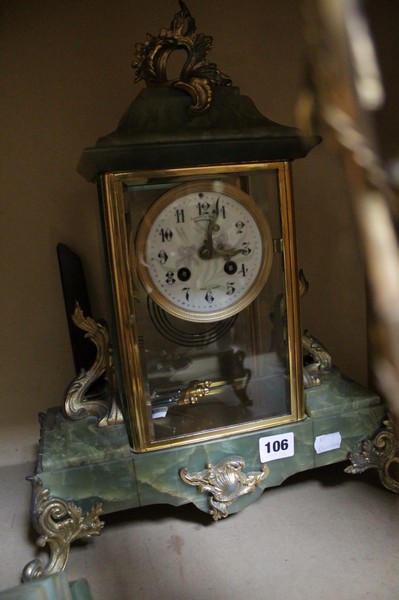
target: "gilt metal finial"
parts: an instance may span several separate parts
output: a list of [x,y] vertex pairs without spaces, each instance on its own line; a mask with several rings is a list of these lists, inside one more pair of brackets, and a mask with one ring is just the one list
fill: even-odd
[[[213,38],[201,33],[197,34],[195,21],[183,1],[179,0],[181,10],[174,16],[169,28],[162,28],[157,37],[148,33],[146,42],[136,44],[136,58],[131,67],[136,68],[135,83],[143,79],[149,87],[156,87],[172,86],[188,92],[192,96],[193,102],[189,110],[190,114],[197,115],[207,113],[212,103],[214,85],[231,85],[231,79],[220,71],[214,63],[209,63],[206,58],[212,47]],[[177,50],[184,50],[187,56],[178,78],[174,79],[168,79],[167,70],[168,61],[172,53]]]

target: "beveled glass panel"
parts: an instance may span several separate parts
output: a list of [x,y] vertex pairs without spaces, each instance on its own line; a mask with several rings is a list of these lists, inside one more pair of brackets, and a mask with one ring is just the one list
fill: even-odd
[[[260,428],[294,420],[302,416],[300,357],[295,251],[290,193],[289,167],[285,162],[247,167],[203,168],[107,175],[103,185],[106,224],[122,363],[124,392],[127,396],[135,449],[141,450],[182,443]],[[195,190],[200,190],[203,182],[216,182],[234,186],[250,195],[266,218],[271,237],[266,244],[266,228],[263,244],[272,255],[270,272],[255,299],[245,308],[226,317],[203,322],[182,318],[161,307],[156,295],[149,294],[138,274],[143,245],[137,244],[137,236],[147,211],[175,187],[192,182]],[[166,262],[165,277],[178,294],[187,293],[186,273],[193,269],[187,257],[196,264],[201,262],[201,245],[215,218],[215,206],[208,206],[211,217],[196,213],[196,203],[185,208],[185,220],[181,219],[181,207],[167,237],[163,228],[159,236],[159,258]],[[247,221],[237,222],[234,233],[223,229],[225,215],[220,214],[216,229],[224,248],[200,268],[228,272],[227,282],[234,288],[248,272],[246,260],[253,248],[254,240],[244,235]],[[199,249],[190,255],[182,241],[178,248],[180,273],[168,254],[168,238],[174,234]]]

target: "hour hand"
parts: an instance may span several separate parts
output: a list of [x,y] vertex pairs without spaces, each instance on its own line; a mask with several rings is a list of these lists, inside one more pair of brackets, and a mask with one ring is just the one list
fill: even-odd
[[213,251],[213,256],[219,256],[227,260],[239,254],[243,254],[243,250],[242,248],[238,249],[224,248],[214,248]]
[[219,197],[216,202],[215,208],[213,212],[213,217],[209,220],[207,228],[206,237],[199,251],[199,255],[201,259],[206,260],[210,259],[214,256],[216,251],[213,244],[213,233],[219,231],[220,227],[216,223],[217,219],[219,215]]

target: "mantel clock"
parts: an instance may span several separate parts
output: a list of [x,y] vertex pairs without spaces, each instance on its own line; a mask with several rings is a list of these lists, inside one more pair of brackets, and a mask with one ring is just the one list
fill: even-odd
[[[78,529],[68,533],[69,540],[99,532],[98,513],[160,502],[178,505],[191,502],[217,519],[242,509],[259,496],[266,487],[278,485],[293,473],[347,459],[380,424],[384,411],[378,397],[345,378],[333,367],[327,351],[309,334],[300,333],[299,298],[306,289],[306,280],[298,274],[291,175],[291,161],[304,157],[321,139],[302,136],[296,129],[275,123],[260,114],[250,99],[242,95],[227,76],[206,59],[213,39],[196,32],[195,23],[183,1],[170,27],[136,46],[136,80],[144,79],[147,85],[129,107],[114,133],[100,138],[94,147],[84,149],[78,169],[81,174],[98,185],[113,309],[108,330],[76,307],[73,319],[98,349],[95,365],[73,381],[66,395],[63,412],[50,410],[43,423],[41,458],[35,480],[34,516],[38,530],[38,515],[61,502],[66,515],[76,504],[86,510],[91,533]],[[167,80],[167,62],[175,49],[188,55],[178,79]],[[49,571],[65,565],[65,554],[55,542]],[[91,385],[102,376],[106,391],[96,395]],[[26,579],[37,575],[37,568],[27,565]],[[68,447],[57,453],[59,439],[68,439]],[[65,523],[57,529],[59,537],[65,536]]]

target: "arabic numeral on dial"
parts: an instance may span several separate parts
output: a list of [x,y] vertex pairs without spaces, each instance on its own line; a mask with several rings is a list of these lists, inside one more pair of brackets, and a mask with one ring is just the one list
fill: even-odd
[[242,245],[243,247],[242,252],[241,250],[242,255],[247,256],[252,252],[251,247],[250,249],[249,244],[248,242],[244,242]]
[[231,283],[227,283],[227,289],[226,294],[229,295],[233,295],[235,291],[235,288],[233,286],[233,282]]
[[160,250],[160,251],[157,256],[158,256],[159,261],[161,265],[165,264],[168,258],[168,257],[167,253],[163,250]]
[[181,291],[185,292],[185,297],[187,301],[189,301],[190,293],[190,289],[189,287],[187,288],[183,288],[183,290]]
[[166,274],[166,278],[165,280],[168,285],[173,285],[175,282],[176,281],[174,277],[174,272],[170,271],[169,270]]
[[210,304],[212,304],[213,303],[215,299],[213,295],[212,290],[208,290],[205,296],[206,301]]
[[163,229],[165,228],[161,228],[159,232],[163,243],[164,242],[166,241],[168,242],[172,240],[173,236],[173,231],[169,228]]
[[216,206],[216,208],[211,211],[210,212],[211,205],[206,201],[202,201],[197,203],[198,214],[200,217],[205,216],[209,216],[210,214],[213,216],[216,214],[224,219],[226,218],[226,209],[224,205],[223,206],[219,206],[217,201]]
[[243,263],[242,265],[238,272],[244,277],[246,277],[247,271],[248,273],[248,267],[247,269]]
[[199,217],[200,216],[208,215],[209,213],[210,204],[208,202],[204,201],[205,202],[198,202],[197,205]]

